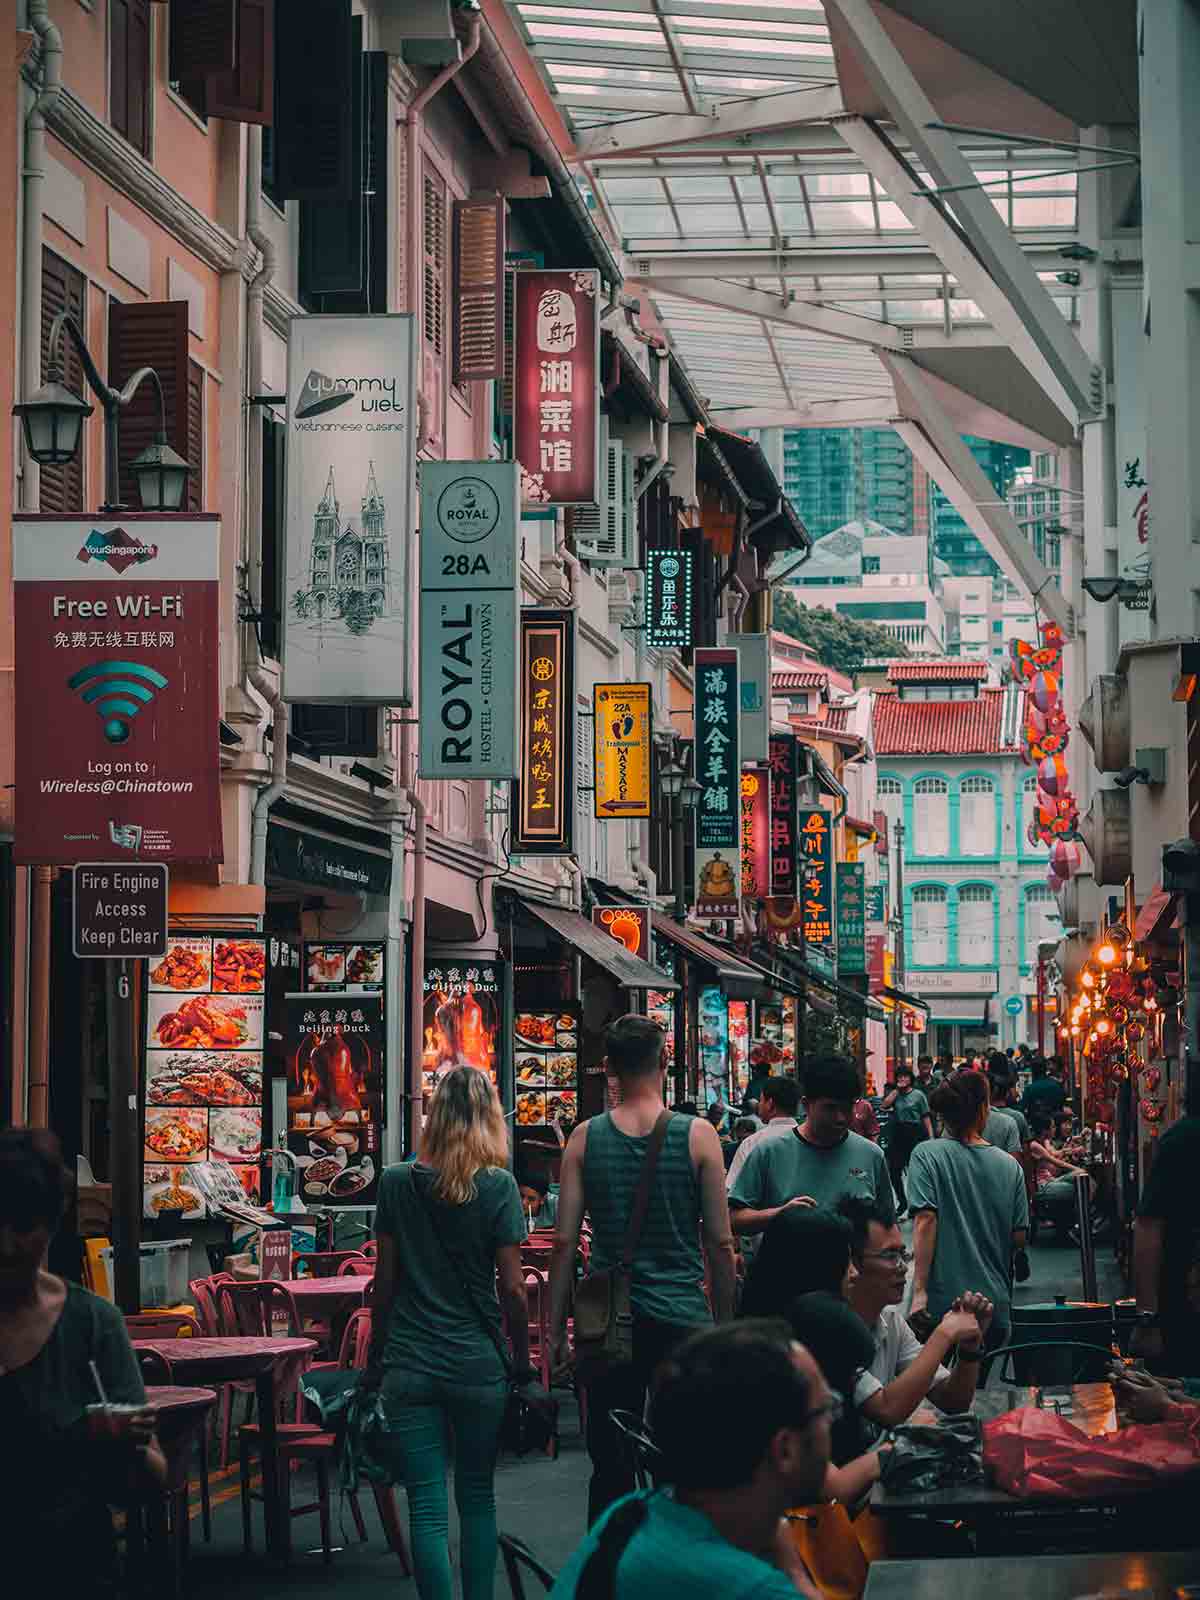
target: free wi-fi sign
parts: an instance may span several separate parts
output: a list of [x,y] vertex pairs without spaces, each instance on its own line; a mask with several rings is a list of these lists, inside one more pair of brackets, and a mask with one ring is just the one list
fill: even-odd
[[68,687],[80,694],[84,702],[93,706],[102,720],[104,737],[111,744],[122,744],[129,738],[133,721],[141,710],[152,703],[158,693],[167,687],[168,679],[160,672],[143,664],[120,660],[91,663],[68,678]]

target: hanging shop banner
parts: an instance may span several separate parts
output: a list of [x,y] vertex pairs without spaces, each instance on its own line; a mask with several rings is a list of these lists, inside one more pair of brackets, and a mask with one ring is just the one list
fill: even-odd
[[693,640],[693,580],[694,552],[689,549],[649,549],[646,554],[645,577],[645,616],[647,643],[650,648],[690,648]]
[[797,882],[796,803],[798,752],[797,741],[791,734],[769,736],[770,797],[771,895],[781,897],[795,897]]
[[426,963],[422,983],[423,1028],[422,1097],[426,1115],[439,1075],[448,1068],[467,1064],[487,1073],[498,1087],[505,1030],[503,968],[499,961],[456,958],[435,958]]
[[741,758],[745,765],[765,763],[769,758],[771,674],[768,634],[736,634],[735,641],[739,659],[739,675]]
[[804,938],[810,954],[821,947],[832,946],[834,934],[833,876],[831,813],[825,808],[801,808],[796,815],[800,848],[800,893]]
[[514,457],[520,468],[522,502],[528,505],[598,504],[600,489],[599,440],[599,274],[596,270],[560,271],[520,270],[514,273]]
[[860,975],[867,971],[866,958],[866,906],[865,865],[860,862],[840,862],[836,864],[837,916],[837,949],[838,971],[840,975]]
[[220,804],[218,591],[220,527],[218,518],[149,517],[131,513],[119,522],[86,518],[18,517],[13,520],[15,623],[15,858],[19,863],[67,865],[122,854],[165,862],[219,862],[223,858]]
[[881,924],[886,920],[886,889],[884,883],[880,882],[867,886],[865,892],[866,922]]
[[599,683],[593,687],[594,738],[594,809],[597,820],[616,820],[651,817],[651,780],[652,690],[650,683],[619,684]]
[[197,1163],[229,1162],[250,1202],[259,1203],[264,1104],[263,1065],[267,946],[264,938],[232,933],[170,934],[163,959],[148,964],[145,1004],[143,1206],[146,1219],[165,1218],[173,1224],[206,1216],[206,1201],[192,1170]]
[[593,906],[592,921],[597,927],[608,934],[631,954],[645,961],[649,961],[649,924],[648,911],[646,905]]
[[425,778],[511,779],[517,776],[517,638],[519,554],[518,468],[511,462],[426,461],[421,464],[419,774]]
[[322,1206],[367,1206],[376,1204],[381,1162],[385,1076],[385,1030],[383,996],[351,989],[318,993],[293,993],[285,996],[285,1050],[287,1065],[287,1143],[299,1166],[299,1192],[305,1204]]
[[728,917],[737,915],[741,874],[741,802],[739,736],[738,658],[736,650],[725,648],[704,648],[694,651],[694,681],[695,768],[701,790],[695,818],[696,917]]
[[741,893],[743,899],[756,900],[769,898],[771,894],[770,807],[770,772],[765,766],[743,768],[741,776],[740,814],[741,824]]
[[408,646],[409,554],[414,542],[416,340],[412,315],[295,315],[289,325],[283,697],[288,701],[404,705],[412,704]]
[[572,611],[524,610],[521,617],[519,641],[520,735],[519,779],[513,784],[510,850],[514,854],[571,854],[572,845],[573,794],[572,777],[574,632]]

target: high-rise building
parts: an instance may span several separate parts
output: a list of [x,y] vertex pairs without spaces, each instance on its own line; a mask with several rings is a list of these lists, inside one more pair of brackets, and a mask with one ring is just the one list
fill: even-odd
[[783,438],[783,477],[785,490],[812,535],[818,539],[851,521],[879,522],[901,535],[927,532],[923,517],[918,518],[917,507],[925,505],[924,474],[899,436],[891,428],[827,429],[785,430]]
[[[929,513],[935,554],[947,564],[955,577],[994,577],[999,570],[982,544],[953,505],[939,489],[931,487]],[[994,487],[998,501],[1006,501],[1018,469],[1029,466],[1030,456],[1028,450],[967,435],[964,440]]]

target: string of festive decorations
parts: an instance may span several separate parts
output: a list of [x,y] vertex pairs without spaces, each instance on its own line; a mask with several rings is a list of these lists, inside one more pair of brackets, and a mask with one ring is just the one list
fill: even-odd
[[1026,834],[1031,844],[1043,843],[1048,846],[1047,883],[1056,893],[1079,868],[1081,861],[1078,839],[1079,808],[1071,789],[1065,753],[1069,744],[1070,730],[1062,697],[1061,669],[1065,635],[1056,623],[1042,624],[1038,646],[1023,640],[1014,641],[1011,648],[1012,673],[1025,689],[1021,751],[1023,760],[1036,769],[1037,783],[1034,811]]

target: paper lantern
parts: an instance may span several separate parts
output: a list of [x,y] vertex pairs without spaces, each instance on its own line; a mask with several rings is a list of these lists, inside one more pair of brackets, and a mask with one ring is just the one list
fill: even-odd
[[1080,853],[1077,843],[1060,839],[1050,848],[1049,869],[1059,877],[1067,879],[1080,869]]
[[1069,778],[1066,762],[1059,756],[1051,756],[1041,762],[1038,773],[1039,786],[1049,795],[1056,798],[1068,792]]
[[1030,681],[1029,692],[1034,708],[1043,713],[1047,713],[1059,703],[1059,679],[1055,674],[1048,672],[1037,672]]

